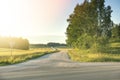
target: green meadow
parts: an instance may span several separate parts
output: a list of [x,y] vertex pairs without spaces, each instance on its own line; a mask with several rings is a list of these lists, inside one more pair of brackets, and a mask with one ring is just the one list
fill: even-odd
[[69,50],[68,55],[69,53],[69,57],[74,61],[83,62],[120,62],[120,43],[116,43],[118,42],[114,43],[111,43],[109,48],[102,52],[93,52],[89,49],[87,50],[79,49],[75,49]]

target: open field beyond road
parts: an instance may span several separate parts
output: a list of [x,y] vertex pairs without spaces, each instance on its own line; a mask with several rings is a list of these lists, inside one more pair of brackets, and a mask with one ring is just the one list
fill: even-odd
[[[25,50],[13,49],[12,51],[12,55],[21,55],[34,53],[39,52],[45,52],[54,51],[50,48],[34,48],[29,50]],[[11,56],[11,49],[4,48],[0,48],[0,56]]]
[[120,80],[120,63],[88,63],[84,63],[74,62],[70,60],[66,52],[58,52],[56,53],[50,54],[43,56],[43,57],[32,60],[19,64],[7,66],[1,66],[0,69],[0,80]]
[[56,52],[58,50],[54,50],[50,48],[37,48],[36,50],[36,48],[28,50],[21,50],[15,49],[11,51],[10,49],[6,49],[0,48],[0,66],[14,64],[27,61],[28,60],[36,58],[44,55],[50,53]]

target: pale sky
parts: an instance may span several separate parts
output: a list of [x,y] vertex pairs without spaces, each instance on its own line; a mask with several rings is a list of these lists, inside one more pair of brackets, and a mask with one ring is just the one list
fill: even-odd
[[[65,35],[66,29],[68,24],[66,20],[73,11],[74,8],[77,3],[80,3],[84,1],[82,0],[0,0],[0,35],[3,36],[14,36],[21,37],[29,39],[30,43],[39,43],[56,42],[65,43],[65,39],[66,39]],[[111,14],[113,15],[112,18],[116,23],[120,23],[120,10],[117,6],[117,9],[116,6],[120,5],[116,3],[118,3],[119,2],[113,3],[116,1],[120,1],[118,0],[106,0],[106,4],[109,4],[113,6],[113,10],[114,9],[119,12],[114,13],[116,14]],[[117,18],[116,16],[113,16],[117,14]],[[113,1],[112,3],[109,1]]]

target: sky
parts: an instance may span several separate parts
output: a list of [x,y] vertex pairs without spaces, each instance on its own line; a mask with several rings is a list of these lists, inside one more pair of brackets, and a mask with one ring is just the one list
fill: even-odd
[[119,24],[120,22],[120,7],[119,9],[120,4],[120,0],[105,0],[106,2],[105,3],[106,5],[110,5],[112,10],[113,10],[112,15],[111,13],[112,17],[111,18],[115,24]]
[[[66,21],[71,13],[72,13],[77,3],[81,4],[84,0],[0,0],[0,35],[3,36],[11,36],[27,38],[30,42],[31,43],[41,43],[56,42],[65,43],[66,35],[65,36],[66,29],[68,25],[67,21]],[[120,2],[120,0],[106,0],[106,5],[111,5],[113,11],[112,15],[112,19],[114,22],[115,23],[120,23],[120,8],[118,7]]]

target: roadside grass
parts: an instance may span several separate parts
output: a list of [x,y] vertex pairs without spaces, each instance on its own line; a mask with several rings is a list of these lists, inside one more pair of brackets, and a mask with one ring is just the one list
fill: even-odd
[[69,50],[68,55],[69,53],[69,58],[70,56],[71,60],[81,62],[120,62],[120,43],[111,43],[110,45],[111,47],[103,52],[98,52],[100,53],[94,52],[93,52],[90,50],[83,50],[75,49]]
[[50,48],[37,48],[36,50],[36,48],[28,50],[20,50],[14,49],[12,52],[12,56],[11,54],[11,50],[10,49],[0,48],[0,66],[14,64],[24,62],[31,59],[37,58],[46,54],[57,52],[59,50],[53,50]]

